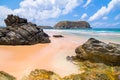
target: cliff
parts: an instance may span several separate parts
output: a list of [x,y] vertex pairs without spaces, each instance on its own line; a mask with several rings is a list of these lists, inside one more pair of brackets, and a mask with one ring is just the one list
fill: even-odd
[[62,22],[58,22],[54,27],[54,28],[59,29],[71,29],[84,28],[91,28],[89,23],[85,21],[60,21]]

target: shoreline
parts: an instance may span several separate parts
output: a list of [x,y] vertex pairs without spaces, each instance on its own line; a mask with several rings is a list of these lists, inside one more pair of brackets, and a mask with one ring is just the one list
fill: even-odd
[[[72,63],[66,60],[66,56],[68,56],[75,55],[75,51],[74,51],[76,47],[77,47],[85,41],[83,40],[78,40],[77,36],[76,38],[72,36],[72,37],[68,35],[64,35],[63,34],[64,38],[56,38],[50,37],[51,41],[51,43],[43,44],[37,44],[29,46],[30,45],[26,46],[0,46],[0,64],[1,70],[2,70],[14,76],[19,80],[24,76],[30,73],[30,71],[34,70],[35,69],[44,69],[56,72],[57,74],[61,76],[65,76],[71,74],[80,73],[76,66]],[[59,33],[50,33],[50,35],[57,34],[61,34]],[[75,42],[76,40],[79,41],[79,44]]]
[[[72,74],[79,74],[83,72],[84,71],[77,70],[79,69],[77,65],[75,65],[71,62],[66,60],[66,57],[69,56],[74,56],[76,54],[75,51],[76,47],[80,46],[81,45],[85,42],[86,42],[87,38],[75,36],[73,35],[63,34],[60,32],[56,32],[48,31],[45,32],[50,35],[51,37],[50,37],[51,43],[47,43],[43,44],[39,43],[40,44],[31,45],[25,46],[27,45],[21,46],[0,46],[0,68],[1,70],[6,72],[14,76],[19,80],[30,73],[32,70],[39,69],[43,69],[52,71],[56,73],[62,77],[65,76]],[[52,37],[54,34],[60,34],[64,36],[63,38],[56,38]],[[102,40],[107,42],[109,42],[106,40]]]

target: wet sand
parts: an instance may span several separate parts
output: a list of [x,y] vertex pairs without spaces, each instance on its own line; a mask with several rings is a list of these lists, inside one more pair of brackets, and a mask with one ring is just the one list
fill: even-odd
[[[28,46],[0,46],[0,70],[3,71],[4,71],[14,76],[19,80],[24,76],[28,74],[29,74],[29,72],[37,68],[38,69],[44,69],[53,71],[60,75],[62,77],[66,75],[77,73],[81,73],[80,72],[77,67],[77,66],[73,64],[73,63],[66,60],[66,57],[69,56],[75,55],[75,48],[79,46],[79,45],[84,43],[85,41],[85,39],[83,39],[73,36],[68,35],[64,35],[63,34],[64,38],[56,38],[50,37],[51,41],[51,43],[43,44],[39,44]],[[59,34],[61,33],[51,32],[47,32],[51,37],[54,34]]]

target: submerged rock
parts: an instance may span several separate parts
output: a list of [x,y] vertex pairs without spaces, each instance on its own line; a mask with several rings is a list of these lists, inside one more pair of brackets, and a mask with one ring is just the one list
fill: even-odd
[[59,29],[71,29],[84,28],[91,28],[89,23],[85,21],[60,21],[62,22],[58,22],[54,27],[54,28]]
[[7,26],[8,27],[2,28],[0,28],[0,45],[30,45],[38,43],[48,43],[50,42],[49,37],[46,33],[44,33],[42,29],[39,27],[35,25],[37,24],[32,24],[31,22],[27,22],[27,19],[21,18],[20,18],[17,16],[12,15],[8,15],[8,16],[5,20],[5,22]]
[[2,71],[0,71],[0,80],[16,80],[16,78],[10,75],[9,74]]
[[76,57],[82,60],[89,60],[95,62],[100,62],[111,65],[120,65],[120,44],[111,43],[107,44],[98,40],[94,39],[95,38],[90,38],[87,42],[77,48],[76,47],[75,53],[76,51]]

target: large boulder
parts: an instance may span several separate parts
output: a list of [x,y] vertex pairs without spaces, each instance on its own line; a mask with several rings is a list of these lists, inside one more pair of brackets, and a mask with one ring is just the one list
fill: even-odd
[[84,28],[91,28],[89,23],[85,21],[60,21],[62,22],[58,22],[54,27],[54,28],[59,29],[71,29]]
[[5,72],[1,71],[0,72],[0,80],[16,80],[16,78],[12,76]]
[[78,59],[85,60],[89,60],[95,62],[100,62],[111,65],[120,65],[120,44],[111,43],[107,44],[98,40],[94,39],[95,38],[90,38],[87,42],[77,48],[76,47],[75,53],[76,51],[76,56]]
[[9,16],[5,19],[5,22],[7,26],[8,27],[2,28],[0,28],[0,45],[30,45],[38,43],[48,43],[50,42],[49,37],[46,33],[44,33],[42,29],[39,27],[35,25],[37,24],[32,24],[31,22],[27,22],[27,20],[23,18],[19,18],[18,16],[11,15],[7,15]]

